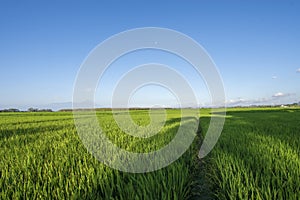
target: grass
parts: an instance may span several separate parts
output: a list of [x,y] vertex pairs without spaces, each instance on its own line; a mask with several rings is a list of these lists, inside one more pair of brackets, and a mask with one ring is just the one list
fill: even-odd
[[[110,168],[101,163],[88,153],[78,137],[74,124],[72,113],[68,112],[57,112],[53,113],[1,113],[0,124],[0,199],[18,199],[22,198],[33,199],[186,199],[198,194],[191,189],[198,182],[192,176],[197,150],[195,144],[178,160],[162,170],[144,174],[136,174],[124,173]],[[116,144],[123,148],[134,151],[148,151],[157,149],[171,140],[178,129],[180,112],[169,110],[167,115],[169,121],[158,135],[142,142],[120,131],[114,121],[110,112],[106,111],[97,112],[97,117],[107,132],[107,136]],[[131,114],[134,120],[145,125],[149,122],[147,111],[133,111]]]
[[[209,156],[205,158],[207,167],[206,171],[210,184],[210,189],[215,199],[300,199],[300,125],[299,121],[300,117],[300,109],[229,109],[223,132],[216,146]],[[201,119],[202,128],[206,129],[209,122],[209,118],[205,117]]]
[[[127,173],[109,168],[97,160],[85,149],[75,129],[72,112],[35,113],[0,113],[0,199],[146,199],[219,199],[300,199],[300,109],[261,108],[228,109],[225,125],[221,136],[217,144],[210,154],[202,160],[198,160],[197,156],[201,141],[209,124],[210,116],[210,110],[201,110],[201,116],[200,123],[201,127],[192,145],[182,157],[167,167],[154,172],[137,174]],[[159,149],[171,141],[177,131],[180,124],[180,110],[167,110],[167,121],[158,135],[145,139],[139,139],[124,133],[118,127],[109,111],[97,111],[97,116],[102,128],[107,132],[107,137],[115,144],[129,151],[138,152],[147,152]],[[145,127],[151,122],[147,110],[131,111],[131,116],[136,123]]]

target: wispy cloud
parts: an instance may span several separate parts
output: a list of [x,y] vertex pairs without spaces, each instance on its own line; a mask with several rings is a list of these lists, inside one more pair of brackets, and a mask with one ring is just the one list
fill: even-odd
[[281,92],[277,92],[279,93],[275,93],[272,97],[281,97],[285,96],[285,94]]
[[254,99],[247,101],[250,103],[248,104],[253,104],[257,105],[269,103],[271,102],[271,99],[269,98],[257,98],[259,99]]
[[295,71],[298,73],[300,73],[300,68],[299,68]]
[[225,102],[227,103],[224,103],[228,106],[234,106],[243,105],[248,103],[247,100],[246,100],[242,98],[239,98],[235,99],[231,99]]
[[251,99],[247,99],[240,98],[236,99],[232,99],[226,102],[226,105],[229,106],[247,105],[257,105],[270,104],[272,103],[272,99],[270,98],[263,98]]
[[[278,104],[278,101],[284,101],[290,97],[294,96],[296,94],[292,93],[288,93],[278,92],[269,97],[265,98],[249,99],[240,98],[232,99],[226,101],[226,106],[231,107],[238,106],[242,106],[259,105],[271,105]],[[288,101],[287,101],[286,103],[292,103]]]
[[276,93],[271,97],[275,98],[279,98],[286,97],[294,95],[293,93],[285,93],[279,92],[277,93]]
[[272,79],[277,79],[278,77],[274,75],[273,77],[272,75]]
[[233,104],[244,103],[246,100],[242,98],[237,98],[239,99],[232,99],[228,100],[228,102],[226,103]]

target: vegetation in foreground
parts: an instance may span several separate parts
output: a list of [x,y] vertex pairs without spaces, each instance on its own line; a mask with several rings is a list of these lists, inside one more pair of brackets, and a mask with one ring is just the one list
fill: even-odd
[[[226,121],[223,132],[216,146],[208,156],[199,162],[196,157],[198,152],[201,134],[199,134],[190,149],[178,160],[164,169],[145,174],[136,174],[124,173],[105,166],[88,153],[82,144],[76,132],[71,112],[33,113],[0,113],[0,199],[17,199],[21,198],[34,199],[175,199],[189,199],[202,197],[214,199],[300,199],[300,193],[300,123],[300,109],[280,108],[238,108],[240,109],[228,109]],[[171,141],[180,124],[179,117],[181,113],[177,110],[168,110],[167,120],[168,122],[157,136],[143,142],[135,142],[133,137],[127,136],[118,129],[109,111],[98,111],[97,116],[102,122],[108,133],[108,137],[115,143],[126,149],[143,152],[147,145],[149,151],[161,147]],[[131,111],[132,118],[141,125],[145,125],[149,123],[148,111],[143,110]],[[201,110],[201,123],[202,133],[204,135],[209,123],[209,110]]]
[[[193,174],[197,152],[196,146],[197,138],[191,147],[180,159],[163,169],[151,173],[141,174],[124,173],[105,166],[88,153],[78,137],[71,112],[55,112],[51,113],[0,113],[0,120],[0,199],[98,199],[186,199],[195,196],[200,192],[192,190],[199,179]],[[123,148],[140,152],[153,150],[162,147],[172,140],[180,124],[180,110],[169,110],[167,114],[167,122],[161,131],[155,136],[142,141],[127,135],[120,130],[114,120],[110,111],[97,112],[97,116],[108,136],[113,142]],[[131,115],[135,122],[141,125],[147,125],[149,121],[148,111],[131,111]]]
[[[206,175],[210,183],[210,190],[215,199],[292,199],[300,199],[300,109],[251,109],[229,109],[227,113],[227,119],[221,136],[217,144],[209,156],[205,158],[206,171]],[[210,119],[204,116],[200,121],[205,133]]]

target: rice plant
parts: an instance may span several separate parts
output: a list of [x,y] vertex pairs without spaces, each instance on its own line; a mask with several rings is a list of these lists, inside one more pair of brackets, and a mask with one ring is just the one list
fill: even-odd
[[[206,172],[210,183],[210,187],[212,195],[215,199],[300,199],[300,193],[300,125],[299,121],[300,117],[300,109],[267,109],[230,109],[227,115],[227,119],[221,136],[216,146],[209,157],[205,158],[208,166]],[[205,130],[210,120],[204,116],[201,120],[202,126]]]
[[[196,143],[178,160],[167,167],[150,173],[139,174],[125,173],[109,168],[97,160],[87,151],[78,137],[71,112],[55,112],[51,113],[0,113],[0,199],[116,199],[185,199],[197,195],[192,189],[197,181],[192,177],[191,172],[193,170],[197,153]],[[107,136],[117,145],[125,149],[138,152],[151,151],[159,148],[171,141],[180,124],[180,110],[168,110],[168,122],[157,135],[144,141],[127,135],[119,129],[112,116],[111,111],[98,111],[97,116],[102,127],[107,132]],[[145,124],[149,123],[148,111],[132,111],[131,116],[138,123]]]

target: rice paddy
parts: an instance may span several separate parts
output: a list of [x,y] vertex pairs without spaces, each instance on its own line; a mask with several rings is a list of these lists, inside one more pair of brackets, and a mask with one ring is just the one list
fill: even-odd
[[[212,152],[202,160],[198,159],[197,155],[210,120],[210,110],[206,109],[200,110],[200,126],[194,141],[190,147],[179,159],[168,166],[157,171],[146,173],[126,173],[111,168],[98,161],[84,147],[76,131],[72,112],[36,112],[0,113],[0,199],[197,199],[201,198],[208,199],[300,199],[300,193],[300,109],[294,108],[240,108],[238,109],[228,109],[225,125],[221,137]],[[159,149],[170,142],[174,137],[180,125],[180,110],[170,109],[167,113],[167,120],[163,127],[157,135],[146,139],[134,137],[126,134],[120,130],[114,120],[110,111],[97,111],[97,116],[102,128],[106,131],[108,138],[116,145],[129,151],[138,152],[148,152]],[[136,123],[142,126],[149,124],[149,110],[136,110],[131,112],[131,116]]]

